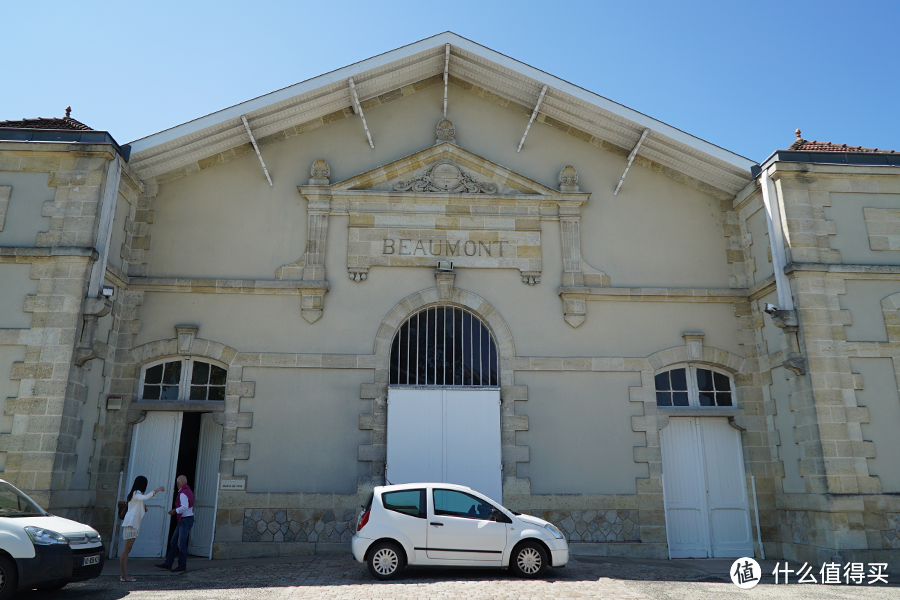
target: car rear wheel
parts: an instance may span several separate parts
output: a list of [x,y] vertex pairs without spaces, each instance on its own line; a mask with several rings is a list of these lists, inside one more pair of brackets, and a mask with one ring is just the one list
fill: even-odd
[[547,553],[543,546],[535,542],[523,542],[514,549],[510,561],[510,567],[515,574],[520,577],[531,578],[537,578],[542,576],[545,572],[548,566],[548,558]]
[[11,560],[5,556],[0,556],[0,600],[6,600],[12,597],[15,593],[17,589],[17,574],[15,566]]
[[368,567],[371,574],[378,579],[383,580],[388,580],[397,577],[402,571],[404,567],[404,561],[402,553],[397,545],[389,542],[382,542],[377,544],[370,550],[367,561]]

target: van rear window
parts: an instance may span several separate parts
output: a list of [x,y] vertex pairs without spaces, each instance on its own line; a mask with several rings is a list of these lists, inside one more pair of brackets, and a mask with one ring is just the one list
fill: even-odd
[[391,492],[386,492],[382,494],[382,503],[385,509],[411,516],[419,518],[426,518],[425,500],[425,489],[414,489]]

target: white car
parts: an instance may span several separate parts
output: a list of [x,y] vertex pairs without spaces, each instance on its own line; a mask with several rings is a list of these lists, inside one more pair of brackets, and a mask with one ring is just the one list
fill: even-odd
[[39,588],[44,589],[58,589],[71,582],[87,580],[99,576],[104,564],[104,547],[97,531],[86,525],[64,518],[48,514],[25,494],[4,480],[0,480],[0,600],[5,600],[20,590]]
[[450,566],[511,568],[518,576],[533,578],[542,576],[548,567],[564,567],[568,560],[568,545],[560,530],[547,521],[510,510],[468,487],[441,483],[412,483],[408,484],[375,487],[358,519],[356,532],[351,541],[352,552],[357,561],[366,562],[372,575],[381,580],[397,577],[406,566]]

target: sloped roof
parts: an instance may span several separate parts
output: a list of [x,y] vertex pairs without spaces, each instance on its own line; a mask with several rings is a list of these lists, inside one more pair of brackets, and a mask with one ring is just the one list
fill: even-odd
[[561,129],[584,140],[631,151],[645,128],[651,129],[637,154],[642,157],[732,195],[741,189],[751,180],[750,169],[756,163],[682,131],[452,33],[446,32],[222,110],[132,142],[132,165],[143,179],[157,176],[248,143],[249,139],[240,115],[246,115],[255,137],[262,138],[314,121],[323,120],[354,105],[347,78],[352,77],[361,103],[366,108],[366,101],[427,79],[444,75],[445,47],[450,46],[449,75],[451,83],[466,88],[476,86],[518,111],[530,115],[545,84],[548,88],[540,107],[539,121]]
[[0,121],[0,128],[16,128],[31,129],[54,130],[69,130],[92,131],[92,128],[70,117],[71,108],[66,108],[66,117],[58,118],[54,117],[46,118],[41,117],[29,119]]
[[811,141],[802,139],[800,128],[795,131],[797,138],[794,143],[787,148],[790,150],[820,152],[841,152],[864,153],[877,153],[894,154],[895,150],[883,150],[875,148],[864,148],[860,146],[853,147],[846,144],[834,144],[831,142],[825,142]]

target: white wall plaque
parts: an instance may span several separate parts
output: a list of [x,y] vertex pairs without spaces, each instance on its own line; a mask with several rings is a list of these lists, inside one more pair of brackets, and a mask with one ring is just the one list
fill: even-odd
[[242,479],[225,479],[220,481],[220,490],[227,491],[245,491],[246,481]]

